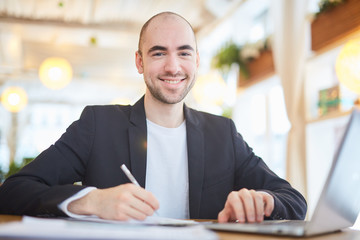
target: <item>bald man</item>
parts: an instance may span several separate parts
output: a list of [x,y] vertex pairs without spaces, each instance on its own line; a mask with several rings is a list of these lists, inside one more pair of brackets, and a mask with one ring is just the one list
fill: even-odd
[[[236,130],[234,123],[229,119],[197,111],[187,107],[184,103],[184,99],[194,85],[200,60],[195,34],[191,26],[183,17],[171,12],[164,12],[154,16],[145,23],[140,34],[138,50],[135,54],[135,63],[139,73],[143,75],[146,86],[146,94],[133,106],[89,106],[85,108],[79,120],[74,122],[56,143],[43,152],[31,163],[5,181],[0,188],[0,212],[7,214],[46,215],[65,215],[77,217],[93,215],[106,219],[121,220],[135,219],[142,220],[156,212],[161,216],[186,219],[191,218],[217,219],[221,222],[235,221],[244,222],[260,222],[265,219],[304,219],[306,212],[306,203],[301,194],[291,187],[289,183],[280,178],[269,169],[261,158],[257,157]],[[141,186],[133,185],[119,167],[123,164],[127,165]],[[72,184],[79,181],[83,182],[81,186]]]

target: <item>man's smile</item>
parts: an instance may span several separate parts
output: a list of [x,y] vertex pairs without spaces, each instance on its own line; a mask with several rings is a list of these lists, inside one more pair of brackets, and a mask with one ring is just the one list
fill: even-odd
[[176,84],[185,79],[180,79],[178,80],[161,80],[163,81],[170,84]]
[[186,77],[179,78],[179,77],[174,78],[170,77],[159,77],[160,80],[167,83],[172,84],[177,84],[186,79]]

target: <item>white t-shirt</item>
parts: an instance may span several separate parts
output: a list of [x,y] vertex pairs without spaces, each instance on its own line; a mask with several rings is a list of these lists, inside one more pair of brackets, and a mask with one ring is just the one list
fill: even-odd
[[188,160],[186,134],[186,127],[185,120],[178,128],[165,128],[147,120],[147,159],[146,174],[145,189],[153,193],[158,200],[161,207],[156,212],[162,217],[168,217],[182,219],[189,219],[189,192],[188,169]]

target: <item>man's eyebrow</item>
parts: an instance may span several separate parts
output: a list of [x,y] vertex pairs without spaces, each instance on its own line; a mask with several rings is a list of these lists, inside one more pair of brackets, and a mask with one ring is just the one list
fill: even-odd
[[167,49],[167,48],[162,46],[156,45],[152,47],[148,50],[148,54],[149,53],[156,51],[166,51]]
[[[156,51],[166,51],[167,49],[166,47],[158,45],[156,45],[152,47],[148,50],[148,54],[149,53]],[[190,45],[182,45],[177,48],[177,50],[188,50],[195,51],[193,47]]]
[[176,49],[181,50],[189,50],[194,51],[194,48],[192,46],[188,45],[184,45],[179,47]]

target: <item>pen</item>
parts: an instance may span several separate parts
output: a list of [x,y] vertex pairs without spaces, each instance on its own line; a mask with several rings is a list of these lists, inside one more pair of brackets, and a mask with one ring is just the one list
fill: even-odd
[[[127,168],[125,164],[122,164],[121,167],[120,167],[125,174],[132,183],[138,186],[140,186],[140,185],[135,178],[131,173],[128,168]],[[158,215],[157,211],[153,212],[158,216]]]
[[136,179],[135,178],[131,173],[128,168],[127,168],[125,164],[123,164],[122,163],[121,168],[130,181],[134,184],[138,186],[140,186]]

